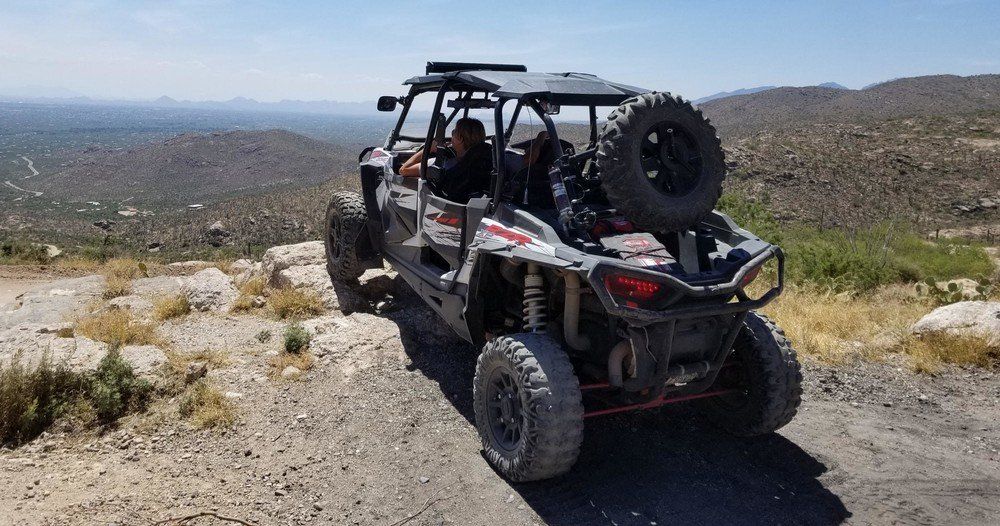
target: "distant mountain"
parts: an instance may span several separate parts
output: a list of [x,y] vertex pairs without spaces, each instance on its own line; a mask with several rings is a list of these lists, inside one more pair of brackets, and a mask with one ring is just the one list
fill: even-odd
[[693,100],[692,102],[696,104],[701,104],[710,101],[734,96],[751,94],[776,88],[776,86],[761,86],[759,87],[755,87],[719,92],[708,96]]
[[[769,86],[771,85],[739,89],[731,91],[726,91],[713,94],[708,96],[693,100],[693,104],[702,104],[711,101],[735,96],[752,94],[777,88],[777,86]],[[816,86],[820,87],[838,89],[850,89],[840,84],[835,82],[827,82]]]
[[60,87],[46,86],[15,86],[17,87],[0,88],[0,98],[14,99],[35,98],[85,99],[85,95],[72,90]]
[[377,114],[375,101],[357,102],[344,102],[332,100],[303,101],[299,100],[282,100],[278,102],[263,102],[240,96],[224,101],[200,101],[180,100],[164,95],[152,100],[93,99],[68,90],[53,88],[48,90],[40,88],[33,92],[27,88],[16,90],[0,90],[0,101],[24,102],[54,104],[72,104],[94,106],[149,107],[155,108],[162,107],[196,109],[212,109],[238,111],[301,113],[336,115],[369,116]]
[[351,173],[356,166],[356,153],[341,145],[335,145],[283,130],[218,132],[203,134],[189,133],[130,149],[91,149],[66,162],[60,171],[37,178],[32,187],[58,198],[73,202],[128,200],[130,205],[155,209],[209,203],[237,196],[257,194],[313,186],[330,179],[334,174]]
[[716,126],[721,136],[726,139],[748,135],[761,131],[818,122],[848,122],[860,120],[882,119],[922,115],[953,114],[1000,109],[1000,74],[963,77],[951,75],[940,75],[898,79],[860,90],[842,89],[823,87],[782,87],[741,96],[728,97],[701,104],[701,108]]

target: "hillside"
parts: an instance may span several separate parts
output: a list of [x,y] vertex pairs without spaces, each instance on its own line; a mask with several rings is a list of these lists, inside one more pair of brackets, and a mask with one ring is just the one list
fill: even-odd
[[811,124],[732,140],[727,152],[730,169],[727,186],[770,201],[779,218],[786,221],[801,221],[822,226],[855,226],[890,219],[906,219],[928,232],[945,227],[979,224],[992,225],[995,233],[1000,222],[1000,111],[961,116],[949,114],[878,121],[861,124]]
[[350,168],[351,155],[347,148],[282,130],[216,132],[205,134],[188,133],[167,140],[124,149],[89,148],[63,164],[57,172],[33,180],[30,188],[71,202],[106,201],[126,202],[132,207],[156,209],[208,203],[239,195],[256,194],[315,185]]
[[713,122],[725,141],[751,135],[758,132],[822,122],[850,122],[933,115],[947,116],[985,110],[1000,110],[1000,75],[983,75],[964,77],[949,75],[939,75],[898,79],[860,90],[855,90],[826,87],[782,87],[749,94],[723,98],[703,103],[700,107]]

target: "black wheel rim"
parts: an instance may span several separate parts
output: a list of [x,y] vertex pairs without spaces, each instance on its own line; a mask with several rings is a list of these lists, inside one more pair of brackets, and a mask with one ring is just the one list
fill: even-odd
[[676,123],[665,121],[652,126],[644,135],[640,147],[640,160],[641,166],[653,187],[662,194],[672,197],[682,197],[688,195],[697,186],[702,173],[703,163],[699,147],[693,137]]
[[329,231],[329,241],[327,244],[330,258],[335,260],[339,258],[341,250],[340,244],[342,235],[341,234],[342,229],[339,216],[334,215],[330,220]]
[[517,449],[521,441],[523,418],[518,386],[514,376],[505,370],[497,368],[491,373],[486,392],[487,413],[489,420],[489,425],[494,444],[505,451],[511,452]]

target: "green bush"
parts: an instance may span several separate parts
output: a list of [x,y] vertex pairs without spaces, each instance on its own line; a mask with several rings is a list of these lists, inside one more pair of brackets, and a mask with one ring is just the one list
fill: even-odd
[[143,408],[148,399],[153,387],[148,381],[136,377],[132,367],[120,354],[116,346],[112,346],[99,364],[97,369],[90,378],[87,394],[98,418],[102,423],[110,423],[119,418],[129,411]]
[[43,264],[47,263],[49,259],[46,247],[23,241],[11,239],[2,239],[0,242],[0,262],[5,263],[26,263]]
[[83,391],[84,383],[80,376],[72,372],[63,364],[53,365],[47,354],[33,370],[29,370],[20,361],[20,356],[16,355],[8,366],[0,365],[0,444],[16,444],[32,439],[43,431],[70,408]]
[[309,332],[299,324],[292,324],[286,330],[284,336],[284,348],[287,353],[298,353],[307,348],[311,340]]
[[760,199],[752,199],[742,194],[736,193],[727,193],[720,198],[717,204],[717,208],[728,215],[740,226],[764,240],[774,244],[782,244],[782,232],[781,227],[768,205],[769,200],[766,196]]
[[736,223],[771,243],[780,244],[787,256],[786,270],[789,282],[820,285],[836,292],[864,292],[893,282],[915,283],[930,279],[941,281],[964,277],[986,282],[993,273],[993,264],[982,247],[953,240],[933,241],[925,239],[908,224],[888,223],[855,229],[822,229],[805,225],[780,225],[768,207],[768,198],[752,200],[741,193],[727,193],[719,200],[718,208],[731,216]]

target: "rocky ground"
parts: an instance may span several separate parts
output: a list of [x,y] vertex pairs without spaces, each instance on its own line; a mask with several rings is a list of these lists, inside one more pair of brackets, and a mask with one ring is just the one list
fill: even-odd
[[[199,271],[200,278],[164,276],[135,280],[132,295],[116,300],[141,315],[150,295],[184,291],[207,308],[161,324],[165,347],[184,354],[214,349],[226,352],[229,363],[211,366],[208,376],[240,410],[235,426],[203,432],[177,416],[177,400],[159,400],[146,413],[125,418],[112,430],[66,433],[58,426],[25,446],[0,452],[0,525],[142,524],[209,511],[255,524],[570,525],[592,524],[629,525],[782,523],[787,524],[983,524],[1000,522],[1000,375],[986,370],[950,368],[935,376],[915,375],[895,361],[840,367],[821,366],[805,359],[805,394],[797,419],[776,434],[756,439],[736,439],[717,432],[681,403],[653,412],[597,418],[588,422],[582,454],[574,470],[557,480],[513,485],[496,474],[483,459],[472,419],[471,381],[476,352],[457,338],[389,272],[369,276],[367,293],[337,290],[322,280],[315,244],[272,253],[261,265],[239,264],[229,276],[212,269]],[[296,380],[272,379],[268,362],[278,351],[285,322],[263,314],[228,314],[234,283],[259,273],[283,286],[316,288],[330,310],[303,323],[312,334],[316,365]],[[0,359],[26,343],[52,347],[56,329],[82,309],[107,308],[99,298],[103,278],[85,277],[47,282],[0,309]],[[92,352],[78,335],[67,353]],[[189,524],[224,524],[205,516]],[[276,335],[263,343],[257,336],[264,330]],[[154,359],[145,370],[155,374]]]

